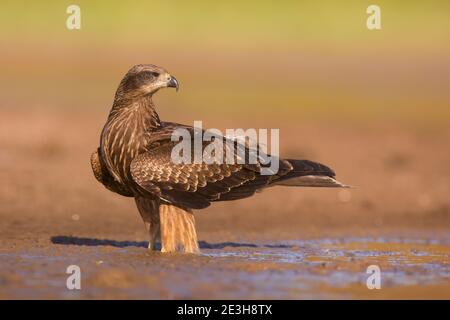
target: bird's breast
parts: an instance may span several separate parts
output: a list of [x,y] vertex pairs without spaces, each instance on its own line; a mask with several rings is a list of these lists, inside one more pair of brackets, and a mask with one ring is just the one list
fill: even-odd
[[146,151],[147,140],[147,134],[137,125],[132,122],[129,121],[121,123],[115,122],[105,126],[105,129],[102,134],[101,143],[101,154],[106,165],[111,174],[118,183],[122,184],[124,188],[137,189],[131,175],[130,168],[131,163],[136,156],[141,153]]

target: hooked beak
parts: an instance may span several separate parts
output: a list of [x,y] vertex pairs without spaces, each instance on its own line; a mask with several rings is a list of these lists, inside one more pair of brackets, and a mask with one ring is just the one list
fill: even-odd
[[168,83],[167,82],[167,87],[171,87],[176,88],[177,93],[179,89],[179,84],[176,78],[172,76],[170,76],[170,79]]

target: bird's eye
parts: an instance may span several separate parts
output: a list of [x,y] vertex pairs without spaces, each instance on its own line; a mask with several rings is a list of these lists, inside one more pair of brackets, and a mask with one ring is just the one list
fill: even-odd
[[146,80],[159,77],[160,74],[158,72],[148,71],[143,71],[145,72],[141,72],[138,76],[144,80]]

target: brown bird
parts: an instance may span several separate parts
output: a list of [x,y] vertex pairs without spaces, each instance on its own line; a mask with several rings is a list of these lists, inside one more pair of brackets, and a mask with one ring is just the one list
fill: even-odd
[[[275,159],[278,163],[278,171],[268,175],[261,172],[268,165],[259,160],[252,164],[228,163],[219,158],[212,162],[176,163],[171,159],[172,151],[177,142],[170,139],[176,130],[184,129],[191,133],[194,141],[195,129],[190,126],[160,121],[152,97],[159,89],[167,87],[179,88],[179,82],[163,68],[152,65],[136,65],[129,70],[120,83],[115,95],[113,105],[101,134],[99,148],[91,155],[91,165],[96,179],[110,190],[126,197],[134,197],[138,208],[150,237],[149,248],[153,249],[156,242],[161,241],[161,251],[166,252],[176,251],[194,253],[199,252],[193,209],[207,208],[212,202],[242,199],[252,196],[255,192],[271,186],[347,187],[334,179],[335,173],[327,166],[307,160]],[[250,146],[234,141],[234,146],[242,148],[247,155],[251,150]],[[222,137],[225,155],[227,151],[227,137]],[[202,142],[202,151],[212,142]]]

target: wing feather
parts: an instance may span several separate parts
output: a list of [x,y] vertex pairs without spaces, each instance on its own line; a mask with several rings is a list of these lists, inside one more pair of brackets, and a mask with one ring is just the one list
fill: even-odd
[[[142,188],[168,202],[191,209],[198,209],[208,207],[212,201],[236,200],[252,196],[255,192],[275,183],[275,182],[309,174],[324,175],[334,175],[331,169],[320,164],[305,160],[285,160],[279,159],[279,171],[271,175],[261,175],[262,164],[241,164],[236,162],[238,155],[233,155],[236,163],[223,163],[222,159],[209,163],[205,163],[177,164],[171,160],[172,151],[177,142],[171,141],[171,136],[174,130],[181,128],[189,130],[194,138],[194,128],[173,123],[162,123],[162,127],[156,132],[152,133],[148,151],[138,155],[131,163],[130,171],[134,181]],[[223,157],[225,157],[229,146],[226,142],[228,138],[223,137]],[[203,151],[211,142],[207,141],[202,143]],[[239,145],[248,154],[249,150],[247,146]],[[194,159],[193,149],[190,158]],[[190,145],[194,145],[193,139]]]
[[[134,181],[141,187],[148,190],[154,190],[154,186],[159,187],[161,198],[191,208],[198,208],[208,206],[210,202],[220,200],[222,195],[230,192],[235,188],[245,184],[259,176],[260,168],[259,164],[234,164],[214,162],[210,164],[205,163],[179,164],[173,162],[171,158],[172,150],[176,143],[170,140],[166,134],[162,137],[164,138],[153,144],[154,147],[148,151],[137,156],[131,163],[130,170]],[[204,142],[203,147],[204,148],[211,142]]]

